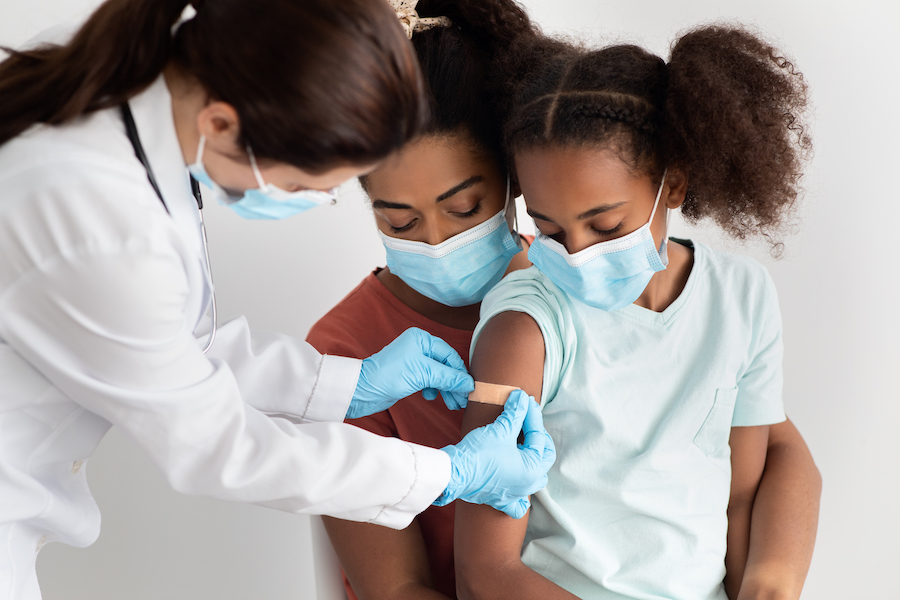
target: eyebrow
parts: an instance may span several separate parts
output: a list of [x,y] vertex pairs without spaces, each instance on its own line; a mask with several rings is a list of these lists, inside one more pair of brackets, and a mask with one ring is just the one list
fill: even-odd
[[[462,191],[469,188],[478,183],[484,181],[484,177],[480,175],[476,175],[465,180],[436,197],[435,202],[438,203],[449,198]],[[407,204],[388,201],[387,200],[377,199],[372,202],[373,209],[410,209],[413,207]]]
[[[580,221],[588,219],[599,214],[609,211],[627,204],[625,201],[616,203],[599,206],[582,213],[575,218]],[[533,218],[553,223],[554,221],[548,217],[542,214],[532,210],[526,210],[527,214]]]
[[438,203],[449,198],[458,193],[480,182],[484,181],[484,177],[477,175],[464,181],[441,194],[436,198],[436,202]]

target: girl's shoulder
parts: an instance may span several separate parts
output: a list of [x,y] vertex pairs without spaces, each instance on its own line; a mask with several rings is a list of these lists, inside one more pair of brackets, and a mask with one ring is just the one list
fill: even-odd
[[707,292],[717,298],[715,304],[723,308],[730,307],[745,314],[754,314],[761,310],[768,311],[773,305],[777,307],[777,290],[767,267],[752,257],[737,253],[715,249],[698,242],[692,242],[694,248],[695,266]]

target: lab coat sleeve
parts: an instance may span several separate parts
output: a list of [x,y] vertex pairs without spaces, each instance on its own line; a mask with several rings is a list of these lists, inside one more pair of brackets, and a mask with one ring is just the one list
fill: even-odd
[[[175,489],[189,494],[254,503],[296,513],[331,514],[401,529],[443,492],[451,473],[446,453],[375,435],[341,423],[294,424],[284,419],[268,417],[246,403],[231,368],[222,358],[203,356],[184,314],[189,285],[181,254],[160,230],[125,240],[117,247],[99,245],[75,249],[37,266],[0,291],[0,336],[20,355],[77,403],[123,429],[155,462]],[[315,399],[353,385],[357,368],[347,361],[318,360],[316,367],[303,363],[304,378],[318,370],[320,380],[341,377],[341,368],[348,374],[346,382],[329,383],[318,390],[314,379],[297,386],[297,393]],[[297,353],[312,357],[306,346],[297,346]]]
[[[207,356],[224,360],[233,371],[245,402],[257,409],[271,415],[284,415],[297,422],[340,422],[344,419],[358,379],[361,361],[357,359],[319,354],[310,344],[296,338],[281,334],[250,330],[245,317],[239,317],[218,328],[215,341]],[[205,341],[205,331],[198,338]]]

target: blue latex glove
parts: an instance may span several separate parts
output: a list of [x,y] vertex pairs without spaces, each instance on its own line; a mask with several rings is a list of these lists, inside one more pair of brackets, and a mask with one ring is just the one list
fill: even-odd
[[[434,504],[442,506],[458,498],[475,504],[487,504],[517,519],[525,515],[530,505],[527,497],[546,486],[547,473],[556,459],[555,445],[543,426],[540,408],[534,399],[519,389],[511,393],[505,404],[504,410],[495,422],[471,431],[457,445],[441,448],[451,457],[451,478],[447,488]],[[516,444],[520,430],[524,431],[524,444]]]
[[396,401],[421,390],[426,400],[434,400],[440,391],[446,405],[451,411],[466,407],[468,394],[474,390],[474,379],[468,374],[463,361],[455,350],[443,340],[417,328],[409,328],[379,352],[363,360],[358,382],[346,416],[351,419],[367,416],[390,408]]

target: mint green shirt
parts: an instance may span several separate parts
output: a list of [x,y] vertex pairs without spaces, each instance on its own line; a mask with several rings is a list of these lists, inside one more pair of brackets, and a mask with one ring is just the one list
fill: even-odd
[[549,474],[549,485],[534,496],[522,557],[526,565],[579,597],[591,599],[727,600],[723,586],[727,525],[726,511],[731,483],[729,436],[731,427],[765,425],[783,421],[781,319],[774,285],[765,268],[749,258],[717,252],[701,244],[694,244],[694,265],[684,290],[672,305],[660,314],[633,304],[610,313],[572,300],[534,267],[508,275],[484,298],[472,348],[487,320],[504,311],[517,311],[533,316],[543,333],[545,348],[542,400],[543,420],[557,447],[558,459]]

